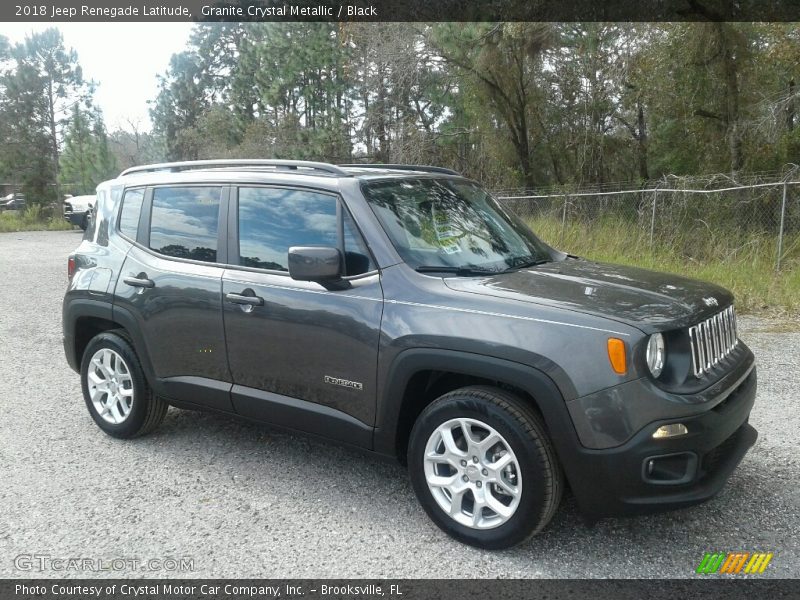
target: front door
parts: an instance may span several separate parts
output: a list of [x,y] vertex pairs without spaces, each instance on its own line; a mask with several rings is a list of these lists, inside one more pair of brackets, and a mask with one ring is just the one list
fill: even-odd
[[[224,323],[229,363],[234,384],[232,398],[235,411],[247,416],[367,446],[375,416],[377,358],[382,307],[382,293],[379,275],[353,221],[337,195],[321,191],[265,186],[240,187],[232,196],[229,227],[236,242],[229,250],[229,262],[239,263],[224,272],[222,290]],[[327,289],[318,283],[295,281],[288,274],[288,249],[292,246],[338,246],[345,258],[345,276],[350,285],[345,289]]]

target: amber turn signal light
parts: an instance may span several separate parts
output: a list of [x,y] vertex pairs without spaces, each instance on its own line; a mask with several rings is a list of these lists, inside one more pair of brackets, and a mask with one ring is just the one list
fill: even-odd
[[626,350],[625,344],[621,339],[615,338],[609,338],[607,344],[608,357],[611,365],[614,372],[620,375],[624,375],[627,371]]

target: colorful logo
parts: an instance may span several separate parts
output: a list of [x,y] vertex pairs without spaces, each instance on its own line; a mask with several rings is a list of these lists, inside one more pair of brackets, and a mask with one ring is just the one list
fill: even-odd
[[706,553],[697,568],[695,573],[702,574],[750,574],[763,573],[773,557],[773,553],[760,553],[738,552],[730,553],[717,552],[713,553]]

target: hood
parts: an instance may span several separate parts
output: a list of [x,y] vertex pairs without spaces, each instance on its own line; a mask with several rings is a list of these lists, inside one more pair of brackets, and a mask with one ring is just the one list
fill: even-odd
[[572,259],[568,259],[485,278],[446,278],[445,283],[451,290],[485,295],[561,308],[599,316],[632,325],[648,333],[688,326],[720,311],[734,300],[730,292],[718,286],[684,277],[637,268]]
[[93,205],[95,201],[95,195],[85,195],[81,196],[75,196],[64,199],[64,204],[69,204],[72,208],[74,212],[84,212],[90,209]]

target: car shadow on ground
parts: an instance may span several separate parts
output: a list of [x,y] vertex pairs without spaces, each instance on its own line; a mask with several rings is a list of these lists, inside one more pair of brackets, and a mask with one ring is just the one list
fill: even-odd
[[[385,528],[389,523],[401,522],[406,529],[409,525],[405,520],[419,518],[412,526],[426,528],[441,542],[445,540],[459,548],[466,548],[441,532],[429,521],[417,503],[404,467],[395,462],[378,459],[368,453],[301,434],[296,434],[221,414],[198,412],[172,408],[160,429],[139,441],[178,448],[187,445],[208,454],[204,463],[214,462],[217,468],[252,479],[264,478],[265,482],[275,477],[275,465],[283,465],[282,473],[291,480],[283,483],[291,486],[292,473],[302,474],[303,479],[317,482],[320,498],[327,497],[333,488],[344,502],[336,503],[343,514],[354,509],[365,518],[375,520],[370,526]],[[587,547],[600,546],[611,555],[620,550],[635,554],[641,551],[658,554],[666,538],[677,538],[691,544],[691,531],[702,532],[710,542],[709,534],[719,523],[721,535],[726,530],[736,530],[739,520],[753,517],[742,512],[742,497],[748,497],[747,489],[758,484],[765,499],[779,499],[782,494],[765,487],[765,481],[752,481],[757,471],[745,462],[718,496],[705,504],[676,511],[624,518],[606,518],[590,524],[585,520],[574,498],[568,491],[551,523],[535,538],[501,554],[534,559],[549,559],[575,552],[584,554]],[[373,511],[376,497],[391,499],[383,511]],[[737,536],[731,535],[731,544],[735,546]],[[383,492],[376,496],[375,489]]]

